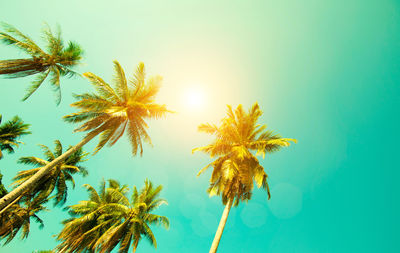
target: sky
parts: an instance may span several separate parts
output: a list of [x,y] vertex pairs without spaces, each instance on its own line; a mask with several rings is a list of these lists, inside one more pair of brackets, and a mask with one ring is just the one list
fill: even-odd
[[[82,46],[85,52],[83,63],[77,70],[81,73],[90,71],[108,81],[112,80],[113,60],[118,60],[129,76],[140,61],[144,61],[148,75],[163,75],[163,85],[156,100],[176,112],[156,121],[149,121],[149,133],[155,147],[146,144],[143,157],[132,157],[129,142],[124,138],[111,148],[106,147],[84,164],[89,171],[88,177],[75,176],[76,188],[69,191],[67,206],[88,198],[82,185],[87,183],[97,187],[102,179],[112,178],[130,186],[142,187],[146,178],[164,186],[161,196],[170,203],[158,209],[157,214],[168,216],[172,224],[169,230],[153,227],[158,246],[155,250],[145,239],[140,242],[137,252],[208,252],[224,207],[219,197],[208,197],[206,192],[210,171],[196,178],[197,172],[212,160],[207,155],[190,153],[193,148],[208,144],[213,139],[197,130],[199,123],[217,123],[226,114],[226,105],[249,107],[257,101],[264,113],[259,122],[284,137],[296,138],[298,143],[268,156],[261,162],[269,176],[272,198],[268,202],[266,191],[255,188],[252,200],[231,210],[218,252],[266,252],[275,253],[298,252],[399,252],[400,209],[398,179],[400,175],[398,161],[400,90],[400,2],[392,0],[278,1],[233,0],[227,1],[135,1],[131,0],[99,1],[34,1],[0,1],[1,20],[13,25],[36,41],[40,41],[40,32],[45,21],[54,28],[59,23],[65,41],[74,40]],[[20,101],[32,78],[0,79],[0,111],[5,121],[17,115],[31,125],[32,134],[23,138],[24,145],[0,161],[0,171],[4,175],[3,182],[8,189],[14,175],[26,167],[15,162],[22,156],[42,156],[38,143],[53,147],[53,141],[59,139],[65,146],[77,144],[83,135],[72,131],[77,126],[63,122],[62,117],[75,111],[69,105],[74,101],[71,95],[93,91],[88,81],[80,77],[61,80],[62,102],[56,107],[51,86],[47,82],[26,102]],[[57,244],[54,237],[62,228],[61,221],[70,216],[60,208],[49,205],[50,211],[39,214],[46,224],[42,230],[33,222],[29,238],[23,241],[16,239],[0,249],[1,253],[29,252],[54,248]],[[27,57],[14,48],[0,44],[0,60]],[[84,149],[91,152],[96,143],[92,141]]]

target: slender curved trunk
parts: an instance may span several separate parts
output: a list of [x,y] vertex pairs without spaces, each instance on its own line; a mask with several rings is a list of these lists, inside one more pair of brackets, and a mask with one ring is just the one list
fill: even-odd
[[0,212],[11,202],[20,196],[26,191],[29,191],[42,177],[46,175],[51,171],[54,166],[63,161],[76,151],[87,143],[93,138],[97,135],[97,131],[88,134],[83,140],[73,147],[58,157],[35,173],[32,177],[0,199]]
[[219,225],[217,230],[213,241],[210,249],[209,253],[214,253],[216,252],[219,245],[220,239],[221,239],[224,228],[229,214],[233,201],[232,197],[231,199],[229,199],[224,209]]
[[0,218],[1,216],[4,212],[8,210],[8,208],[9,208],[16,203],[21,199],[23,195],[20,195],[20,196],[10,203],[4,208],[0,211]]

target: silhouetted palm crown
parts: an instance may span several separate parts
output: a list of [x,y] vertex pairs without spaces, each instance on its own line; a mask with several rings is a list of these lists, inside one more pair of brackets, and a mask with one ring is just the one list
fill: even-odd
[[[51,198],[54,198],[54,205],[63,205],[67,199],[68,191],[67,182],[69,181],[75,186],[73,175],[79,173],[85,176],[88,174],[86,169],[80,164],[86,160],[87,153],[80,149],[79,149],[66,159],[55,166],[50,173],[41,179],[29,192],[25,194],[24,199],[32,199],[35,201],[40,201],[49,197],[54,190],[56,190],[56,194]],[[21,157],[18,162],[22,164],[38,166],[37,168],[21,171],[14,177],[13,185],[16,187],[20,185],[31,177],[44,166],[51,162],[63,153],[63,147],[59,140],[55,140],[55,149],[53,153],[46,145],[40,145],[44,151],[45,159],[43,159],[36,157]]]
[[[30,124],[26,124],[17,116],[15,116],[12,120],[8,121],[1,125],[0,126],[0,159],[3,157],[2,150],[6,150],[9,154],[14,152],[14,148],[18,146],[21,142],[17,140],[20,137],[31,133],[28,131],[29,125]],[[2,121],[2,116],[0,114],[0,125]]]
[[46,51],[42,49],[30,38],[22,33],[14,27],[8,24],[2,23],[4,32],[0,32],[0,41],[5,44],[14,46],[31,56],[33,58],[5,60],[0,61],[0,74],[10,78],[15,78],[38,74],[32,84],[28,89],[26,94],[23,99],[24,100],[30,97],[50,75],[50,82],[57,92],[56,97],[56,101],[59,105],[61,99],[60,82],[60,76],[66,76],[71,77],[77,73],[72,69],[81,61],[83,51],[77,43],[73,42],[68,42],[66,47],[61,37],[61,33],[59,27],[54,35],[47,24],[43,30],[43,36],[46,41]]
[[114,61],[115,72],[114,85],[114,89],[99,77],[89,72],[83,75],[90,80],[97,92],[95,93],[88,93],[74,96],[79,100],[71,105],[78,108],[80,111],[64,117],[67,122],[86,122],[74,131],[89,131],[88,135],[95,135],[101,133],[100,139],[95,151],[96,154],[105,144],[112,145],[116,143],[126,130],[132,147],[132,152],[135,156],[139,149],[141,155],[143,152],[142,141],[151,144],[151,140],[146,130],[148,126],[144,119],[158,118],[164,115],[168,112],[165,105],[160,105],[154,102],[155,97],[159,90],[162,79],[160,76],[152,77],[145,83],[145,73],[144,64],[140,63],[137,68],[136,72],[132,79],[128,81],[122,68],[118,62]]
[[219,127],[209,124],[203,124],[199,126],[198,130],[213,135],[217,138],[209,145],[194,149],[193,152],[200,151],[207,153],[212,157],[219,157],[201,170],[198,174],[199,175],[211,166],[213,170],[208,191],[210,195],[221,195],[224,205],[230,199],[235,199],[236,206],[241,201],[248,201],[251,197],[254,180],[258,188],[262,187],[267,190],[269,198],[270,194],[267,179],[267,175],[255,155],[261,154],[264,157],[266,153],[274,152],[285,146],[289,146],[291,141],[297,141],[293,139],[283,138],[266,130],[266,126],[257,124],[257,122],[262,113],[257,103],[255,103],[247,114],[240,104],[235,111],[229,105],[227,112],[228,116],[223,119]]

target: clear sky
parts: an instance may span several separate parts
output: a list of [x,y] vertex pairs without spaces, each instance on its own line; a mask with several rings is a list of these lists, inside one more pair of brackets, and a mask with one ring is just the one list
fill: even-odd
[[[266,192],[255,189],[251,202],[232,209],[219,248],[219,252],[267,252],[271,253],[302,252],[399,252],[399,166],[398,161],[400,90],[400,3],[394,0],[270,1],[214,1],[121,1],[77,1],[29,1],[0,1],[0,20],[12,24],[38,42],[43,22],[61,25],[64,39],[77,41],[85,50],[85,64],[79,67],[79,72],[91,71],[110,82],[113,71],[112,60],[117,59],[129,74],[140,60],[145,62],[149,75],[161,74],[165,79],[157,101],[177,112],[161,120],[149,122],[154,147],[146,146],[143,157],[131,157],[129,142],[125,138],[111,148],[105,148],[87,162],[89,177],[75,176],[77,187],[69,192],[67,206],[88,197],[81,185],[87,183],[98,186],[101,179],[113,178],[130,185],[142,186],[145,178],[164,185],[162,196],[170,202],[158,210],[158,214],[169,216],[171,223],[170,231],[154,227],[158,247],[155,251],[145,239],[139,244],[138,252],[207,252],[224,208],[218,197],[209,198],[206,193],[210,172],[196,178],[197,172],[211,160],[203,154],[191,154],[191,149],[209,143],[210,137],[196,131],[197,125],[204,122],[216,123],[225,115],[226,104],[249,106],[257,101],[264,112],[260,122],[283,136],[298,139],[299,143],[267,157],[261,162],[269,174],[272,197],[268,202]],[[53,141],[58,138],[65,146],[76,144],[83,136],[72,132],[75,126],[64,123],[61,117],[74,111],[69,105],[73,100],[71,94],[92,91],[88,81],[80,78],[61,81],[63,100],[56,108],[51,87],[46,83],[26,102],[20,101],[31,78],[10,80],[0,78],[0,111],[5,121],[16,115],[31,125],[32,135],[22,138],[25,143],[12,155],[6,155],[0,163],[4,184],[8,187],[13,176],[25,167],[15,162],[21,156],[42,156],[38,143],[53,147]],[[30,236],[26,241],[15,240],[0,249],[2,253],[30,252],[41,249],[52,249],[57,243],[52,237],[62,229],[61,221],[68,217],[67,213],[50,205],[51,211],[39,215],[46,223],[42,230],[33,222]],[[0,60],[26,57],[16,49],[0,45]],[[203,94],[204,103],[189,103],[186,98],[194,90]],[[90,152],[94,146],[93,142],[84,149]]]

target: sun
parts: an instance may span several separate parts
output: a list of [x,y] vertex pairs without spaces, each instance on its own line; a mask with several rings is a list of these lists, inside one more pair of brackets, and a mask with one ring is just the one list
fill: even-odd
[[184,93],[183,98],[184,102],[184,106],[190,107],[192,109],[200,109],[204,107],[206,103],[206,98],[204,90],[201,86],[197,85],[192,86],[188,87]]

